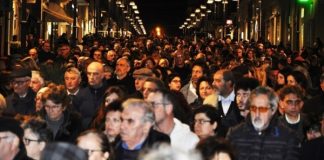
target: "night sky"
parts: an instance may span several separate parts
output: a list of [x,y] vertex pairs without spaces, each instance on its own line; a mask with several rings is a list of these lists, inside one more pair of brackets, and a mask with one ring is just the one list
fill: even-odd
[[183,22],[184,22],[187,15],[186,11],[188,6],[188,0],[135,0],[136,3],[138,7],[143,23],[148,34],[152,31],[151,30],[158,26],[168,35],[176,35],[180,33],[179,26],[181,26]]

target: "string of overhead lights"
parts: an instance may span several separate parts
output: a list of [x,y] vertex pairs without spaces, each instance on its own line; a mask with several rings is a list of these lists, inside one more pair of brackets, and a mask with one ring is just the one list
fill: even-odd
[[121,8],[123,15],[124,13],[125,18],[139,35],[146,35],[147,33],[145,28],[143,24],[143,22],[139,15],[140,15],[140,13],[137,6],[135,2],[131,0],[132,1],[124,0],[116,0],[116,5],[120,8]]
[[[188,15],[190,16],[186,18],[184,22],[179,28],[180,29],[188,29],[197,27],[208,14],[212,13],[212,8],[218,4],[223,4],[224,6],[227,5],[229,0],[206,0],[206,2],[202,4],[193,11],[193,12]],[[237,0],[231,0],[234,1],[239,1]],[[215,8],[214,10],[216,10]],[[225,10],[225,7],[224,8]]]

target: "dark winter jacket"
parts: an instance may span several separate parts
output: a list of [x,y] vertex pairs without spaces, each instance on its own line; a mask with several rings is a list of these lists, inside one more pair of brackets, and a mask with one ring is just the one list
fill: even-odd
[[116,159],[121,160],[137,160],[137,158],[140,152],[144,149],[150,148],[151,147],[156,143],[170,143],[170,139],[168,135],[162,133],[155,130],[151,129],[148,136],[144,142],[143,143],[142,147],[139,149],[130,150],[126,149],[122,146],[122,141],[117,142],[115,150]]
[[19,94],[13,93],[6,98],[7,108],[5,112],[11,114],[16,115],[14,114],[30,115],[35,113],[35,96],[36,96],[35,92],[31,89],[29,88],[27,92],[27,93],[26,97],[22,98],[21,98],[17,95]]
[[84,129],[87,129],[89,126],[91,122],[97,111],[97,110],[104,99],[104,94],[107,87],[106,83],[102,83],[104,84],[99,88],[96,88],[96,89],[89,86],[79,91],[79,92],[78,96],[74,97],[73,100],[73,109],[77,111],[81,115],[82,119],[82,125]]
[[249,116],[245,122],[230,129],[227,135],[227,138],[233,146],[237,154],[236,156],[238,160],[295,160],[299,159],[300,144],[294,132],[280,123],[273,119],[270,123],[267,129],[262,132],[257,132],[254,128],[251,121]]
[[[81,122],[81,118],[79,114],[72,112],[68,110],[65,110],[63,114],[64,114],[63,121],[62,125],[59,128],[56,134],[56,135],[52,136],[54,137],[54,141],[59,142],[69,142],[74,143],[77,137],[83,130]],[[45,121],[46,119],[46,114],[47,113],[43,112],[39,114]]]

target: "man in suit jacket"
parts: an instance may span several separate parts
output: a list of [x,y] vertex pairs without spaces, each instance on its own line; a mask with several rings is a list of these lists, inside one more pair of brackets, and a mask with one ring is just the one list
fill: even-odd
[[219,95],[218,100],[218,111],[221,116],[222,120],[221,122],[224,128],[224,133],[221,133],[224,137],[226,133],[228,129],[228,128],[234,126],[238,124],[244,119],[240,114],[240,112],[235,101],[235,94],[234,90],[235,80],[233,73],[229,70],[219,70],[213,74],[213,85],[216,89],[217,90]]

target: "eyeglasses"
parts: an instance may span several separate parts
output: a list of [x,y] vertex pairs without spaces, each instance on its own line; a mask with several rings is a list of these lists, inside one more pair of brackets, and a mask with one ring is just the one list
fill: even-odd
[[171,104],[169,103],[165,103],[157,102],[151,101],[153,102],[148,102],[151,103],[153,107],[157,107],[162,105],[163,106]]
[[95,152],[102,152],[102,150],[100,149],[83,149],[88,155],[89,156]]
[[172,80],[171,82],[177,83],[181,83],[181,81],[179,80]]
[[203,125],[203,124],[211,122],[211,120],[197,119],[198,120],[195,119],[193,123],[196,124]]
[[44,105],[45,109],[49,109],[47,110],[51,109],[55,109],[55,110],[60,108],[62,106],[60,105],[54,105],[50,106],[52,105],[45,105],[47,104]]
[[27,145],[31,144],[29,143],[32,142],[40,142],[40,140],[35,140],[24,137],[23,140],[23,142]]
[[0,137],[0,142],[3,140],[7,140],[8,143],[11,137],[9,136],[2,136],[4,137]]
[[115,123],[120,123],[122,121],[120,119],[112,118],[113,119],[107,118],[106,119],[106,123],[112,122]]
[[297,105],[301,104],[302,101],[298,99],[299,100],[287,100],[284,102],[288,105]]
[[121,122],[123,123],[124,121],[129,125],[134,124],[136,120],[134,119],[128,118],[130,119],[125,119],[121,118]]
[[158,89],[150,88],[144,88],[143,86],[143,91],[147,90],[149,92],[156,92],[157,90]]
[[250,111],[256,113],[258,109],[259,113],[264,113],[268,112],[270,108],[268,107],[262,106],[256,107],[258,106],[250,106]]
[[19,80],[21,81],[16,80],[18,81],[13,81],[11,82],[13,86],[14,85],[19,85],[20,86],[29,81],[30,80]]

